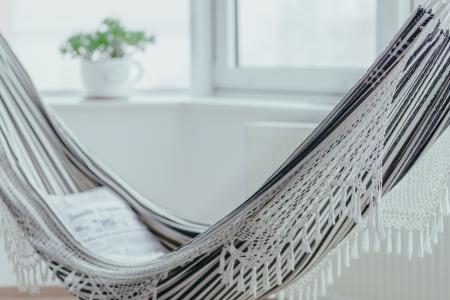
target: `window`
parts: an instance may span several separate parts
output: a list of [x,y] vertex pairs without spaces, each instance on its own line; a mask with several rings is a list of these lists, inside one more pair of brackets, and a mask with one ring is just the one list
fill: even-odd
[[130,28],[143,29],[156,35],[157,42],[155,46],[150,46],[145,54],[139,54],[133,57],[144,66],[145,72],[138,84],[137,88],[142,90],[157,89],[185,89],[189,87],[190,79],[190,27],[189,0],[168,0],[164,1],[152,0],[79,0],[75,1],[43,0],[34,1],[28,0],[0,0],[0,27],[41,91],[59,91],[76,90],[81,88],[81,83],[79,71],[79,61],[62,57],[59,52],[60,45],[70,34],[80,31],[86,31],[95,29],[104,17],[117,17]]
[[216,91],[285,92],[334,93],[342,93],[353,85],[387,43],[411,11],[412,4],[421,0],[165,0],[95,0],[60,1],[56,0],[0,0],[0,28],[10,42],[41,91],[75,91],[81,88],[79,61],[61,57],[59,50],[61,43],[72,33],[94,29],[104,17],[117,17],[130,28],[143,29],[156,35],[158,44],[149,47],[147,52],[134,57],[145,69],[144,76],[135,87],[140,90],[191,90],[193,94],[208,95]]
[[370,65],[380,51],[387,43],[409,13],[411,4],[409,0],[240,0],[216,0],[216,8],[217,30],[215,39],[216,43],[216,58],[214,68],[216,87],[224,89],[235,89],[306,92],[341,93],[350,87]]
[[375,57],[376,43],[376,0],[352,0],[340,1],[332,0],[310,1],[274,0],[237,0],[237,22],[238,26],[237,39],[237,65],[243,67],[278,67],[319,68],[356,68],[367,67]]

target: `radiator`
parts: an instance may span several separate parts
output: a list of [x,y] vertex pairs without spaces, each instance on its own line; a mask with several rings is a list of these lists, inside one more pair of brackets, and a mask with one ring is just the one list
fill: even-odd
[[[353,261],[351,266],[343,271],[341,277],[336,279],[334,285],[328,289],[328,295],[319,299],[334,300],[340,299],[351,300],[423,300],[427,299],[434,300],[450,300],[450,236],[441,236],[438,244],[433,250],[433,255],[422,258],[414,258],[410,261],[405,255],[385,254],[383,250],[379,252],[360,253],[360,258]],[[246,123],[245,132],[246,139],[247,175],[247,191],[250,196],[281,164],[312,131],[316,125],[301,123],[263,122]],[[450,223],[447,219],[443,235],[450,235]],[[382,242],[381,249],[385,246]]]

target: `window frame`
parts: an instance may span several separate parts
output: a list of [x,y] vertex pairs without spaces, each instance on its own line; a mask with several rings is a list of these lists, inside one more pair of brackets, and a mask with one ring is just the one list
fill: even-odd
[[[363,69],[341,68],[330,68],[316,69],[283,67],[279,68],[244,68],[235,66],[237,52],[236,25],[237,16],[236,5],[238,0],[190,0],[190,6],[190,81],[190,85],[186,88],[144,88],[137,90],[136,94],[143,96],[157,94],[189,94],[193,96],[236,95],[297,95],[307,95],[311,96],[318,95],[317,99],[325,98],[328,102],[330,98],[321,95],[341,95],[353,85],[364,71]],[[421,0],[377,0],[377,51],[380,52],[385,47],[404,20],[408,17],[412,10]],[[41,90],[44,95],[61,96],[69,96],[78,95],[80,91],[71,89]]]
[[[212,70],[207,73],[212,75],[213,80],[209,83],[210,87],[203,90],[226,91],[259,92],[291,93],[295,92],[308,93],[339,94],[343,93],[351,87],[363,73],[366,69],[360,68],[293,68],[281,67],[277,68],[263,67],[237,67],[237,0],[211,0],[210,16],[203,16],[205,21],[212,20],[213,36],[211,40],[213,49],[212,54],[213,63],[209,66]],[[409,15],[412,10],[414,0],[377,0],[376,51],[380,52],[387,44],[403,21]],[[190,65],[195,68],[196,64],[194,62]],[[196,17],[192,15],[192,20]],[[195,2],[199,0],[191,0]]]

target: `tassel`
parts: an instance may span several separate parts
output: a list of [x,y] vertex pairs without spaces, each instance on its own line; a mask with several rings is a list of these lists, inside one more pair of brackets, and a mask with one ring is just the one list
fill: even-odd
[[[40,266],[38,265],[34,265],[33,268],[32,272],[33,282],[32,286],[30,291],[32,295],[38,294],[39,292],[39,287],[38,278],[38,273],[37,268]],[[80,291],[77,291],[77,295],[79,292]]]
[[19,285],[19,292],[25,292],[25,277],[24,270],[23,268],[19,268],[17,271],[17,281]]
[[357,223],[359,224],[362,220],[360,205],[360,202],[359,191],[355,185],[352,190],[352,196],[354,203],[354,218],[356,222]]
[[330,226],[333,225],[335,225],[335,213],[334,209],[333,196],[331,191],[329,201],[329,220],[328,222]]
[[47,283],[49,279],[50,275],[49,271],[49,267],[45,264],[41,264],[41,275],[40,273],[42,280],[43,278],[43,283]]
[[359,258],[358,247],[358,238],[357,234],[354,238],[352,246],[351,254],[351,258],[353,259],[357,259]]
[[370,228],[366,227],[363,232],[362,243],[361,247],[362,247],[363,252],[368,252],[370,249],[370,242],[369,233],[369,229]]
[[371,227],[374,225],[375,221],[374,207],[374,203],[375,199],[371,197],[369,203],[369,211],[368,226]]
[[278,286],[282,285],[282,262],[281,255],[279,252],[276,259],[276,274],[277,284]]
[[316,208],[315,229],[316,228],[315,234],[315,238],[316,244],[321,238],[321,233],[320,216],[320,212],[319,205],[317,205]]
[[402,248],[402,239],[401,230],[399,227],[397,230],[396,247],[396,252],[397,254],[401,254]]
[[295,253],[294,242],[291,242],[289,245],[288,263],[288,266],[289,270],[294,271],[295,269]]
[[382,211],[382,207],[381,196],[379,196],[376,207],[377,209],[377,229],[379,236],[379,238],[384,239],[385,237],[385,233],[383,223]]
[[152,300],[157,300],[158,296],[157,291],[157,284],[156,282],[153,288],[153,293]]
[[321,296],[325,296],[327,292],[326,290],[327,284],[326,280],[325,271],[323,268],[321,271],[321,289],[320,294]]
[[392,253],[392,231],[391,227],[388,227],[386,241],[386,251],[389,255],[390,254]]
[[238,286],[238,291],[241,292],[245,292],[245,287],[244,272],[245,266],[243,265],[241,265],[241,268],[239,273]]
[[358,223],[361,223],[363,221],[362,214],[361,206],[362,198],[360,194],[360,192],[361,191],[357,190],[357,219]]
[[351,266],[350,265],[350,246],[348,240],[345,245],[344,260],[344,265],[347,267]]
[[341,274],[342,268],[342,258],[341,249],[338,249],[337,256],[336,267],[336,271],[338,278]]
[[374,250],[376,253],[380,252],[380,241],[379,237],[378,232],[375,232],[374,237]]
[[450,204],[449,193],[449,189],[448,185],[445,186],[444,195],[444,204],[443,211],[444,215],[446,215],[450,214]]
[[347,214],[346,199],[346,191],[345,187],[341,187],[341,197],[340,202],[341,210],[340,215],[341,213],[341,217]]
[[231,260],[228,265],[226,271],[226,273],[224,277],[226,281],[225,282],[226,284],[231,285],[233,284],[234,280],[233,276],[234,274],[234,260]]
[[350,207],[352,207],[352,211],[351,212],[353,218],[357,223],[357,198],[358,200],[356,193],[356,187],[352,187],[351,190],[351,202]]
[[264,265],[263,272],[263,276],[264,288],[265,290],[269,290],[270,288],[269,268],[269,263],[266,261]]
[[442,205],[443,204],[439,203],[438,216],[438,232],[443,233],[444,229],[443,218],[443,210]]
[[222,250],[220,257],[219,263],[219,267],[218,272],[219,274],[223,274],[225,271],[225,252],[226,254],[225,246]]
[[56,281],[56,274],[58,273],[61,266],[61,265],[54,267],[51,273],[51,281]]
[[254,297],[256,297],[257,291],[257,267],[255,266],[252,267],[251,279],[251,283],[250,285],[251,291]]
[[408,258],[411,260],[413,256],[413,234],[412,230],[409,230],[408,235]]
[[418,256],[421,258],[425,257],[424,256],[424,240],[423,231],[424,230],[420,229],[419,234],[419,239],[418,252]]
[[376,199],[374,205],[374,223],[373,225],[376,229],[378,233],[378,237],[381,239],[384,239],[385,235],[383,223],[382,212],[382,210],[381,191],[377,191],[377,194]]
[[312,252],[308,239],[307,230],[306,225],[305,228],[303,228],[302,244],[304,252],[308,254]]
[[379,205],[379,201],[378,197],[374,197],[373,204],[373,219],[372,226],[377,229],[378,229],[378,219],[379,208],[378,210]]
[[430,233],[430,226],[428,223],[426,226],[424,241],[425,243],[425,250],[427,254],[431,254],[432,252],[431,240]]
[[435,214],[433,217],[433,218],[431,230],[431,235],[433,243],[436,244],[438,243],[438,237],[437,222],[437,218]]
[[327,271],[327,281],[328,285],[332,285],[334,281],[333,278],[333,266],[331,261],[329,261]]

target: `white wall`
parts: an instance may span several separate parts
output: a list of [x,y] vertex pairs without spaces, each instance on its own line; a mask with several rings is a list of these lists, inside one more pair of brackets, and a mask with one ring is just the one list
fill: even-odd
[[152,200],[181,216],[202,222],[211,223],[224,216],[244,200],[247,194],[246,179],[245,123],[256,121],[297,122],[295,121],[316,122],[329,111],[330,106],[281,105],[270,102],[255,104],[241,102],[228,104],[223,102],[208,103],[199,100],[195,104],[179,102],[157,103],[104,103],[64,105],[53,105],[56,111],[85,145],[90,150],[140,192]]
[[[137,190],[153,201],[183,217],[202,222],[213,223],[228,213],[245,199],[248,193],[247,186],[245,136],[245,123],[263,121],[292,122],[318,122],[332,107],[325,105],[311,105],[266,101],[228,101],[216,99],[199,99],[194,103],[187,103],[181,99],[162,99],[151,102],[126,102],[54,103],[52,107],[90,151],[95,154]],[[0,251],[0,286],[14,285],[15,281],[10,267]]]

